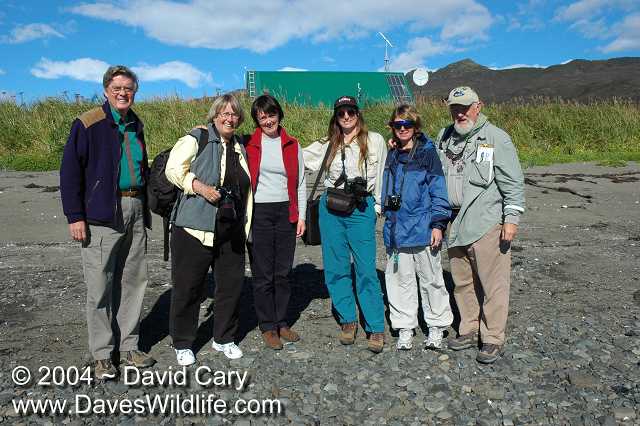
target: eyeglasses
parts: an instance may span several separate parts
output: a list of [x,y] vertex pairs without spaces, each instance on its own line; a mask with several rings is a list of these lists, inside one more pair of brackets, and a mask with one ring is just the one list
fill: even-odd
[[110,87],[110,89],[111,93],[115,95],[121,93],[127,94],[128,95],[133,93],[134,91],[134,89],[130,87],[121,87],[115,86],[117,87]]
[[395,128],[393,129],[399,130],[403,128],[403,127],[408,130],[414,128],[416,123],[412,120],[400,120],[398,121],[393,121],[389,123],[391,127]]
[[239,118],[239,114],[235,113],[223,112],[224,113],[219,113],[218,115],[225,119],[235,119]]
[[350,117],[356,116],[358,113],[358,111],[352,108],[345,108],[347,109],[342,109],[337,112],[336,114],[339,118],[343,118],[348,115]]

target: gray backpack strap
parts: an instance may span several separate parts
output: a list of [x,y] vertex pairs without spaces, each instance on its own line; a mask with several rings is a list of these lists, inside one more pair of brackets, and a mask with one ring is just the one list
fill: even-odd
[[197,139],[198,143],[198,150],[196,156],[200,154],[204,149],[208,143],[209,133],[207,129],[195,128],[190,131],[189,135],[190,135]]

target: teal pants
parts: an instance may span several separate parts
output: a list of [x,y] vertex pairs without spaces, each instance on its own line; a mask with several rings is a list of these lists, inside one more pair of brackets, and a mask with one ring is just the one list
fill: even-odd
[[[326,206],[326,192],[322,195],[319,210],[319,222],[322,241],[322,249],[325,281],[336,313],[341,324],[358,322],[356,303],[356,297],[365,321],[364,327],[367,332],[384,332],[384,306],[381,288],[376,269],[376,250],[375,229],[376,217],[373,197],[368,197],[364,208],[355,210],[351,215],[340,215],[329,212]],[[353,287],[351,269],[351,258],[353,258],[355,273],[355,296]]]

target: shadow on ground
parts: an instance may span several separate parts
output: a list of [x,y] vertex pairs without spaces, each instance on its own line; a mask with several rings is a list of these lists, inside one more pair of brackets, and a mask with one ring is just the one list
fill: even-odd
[[[287,320],[292,327],[298,320],[301,314],[314,299],[327,299],[329,295],[324,284],[322,270],[317,269],[315,265],[308,263],[297,265],[292,272],[292,292],[287,315]],[[141,321],[139,346],[142,351],[148,352],[157,344],[169,335],[169,315],[172,290],[167,290],[158,299],[145,318]],[[236,341],[241,342],[247,335],[259,325],[255,313],[251,278],[246,278],[244,282],[239,309],[239,324]],[[193,348],[196,353],[212,339],[213,333],[213,310],[215,303],[215,282],[211,271],[207,277],[207,297],[202,303],[208,303],[205,315],[205,321],[199,324],[196,340]]]

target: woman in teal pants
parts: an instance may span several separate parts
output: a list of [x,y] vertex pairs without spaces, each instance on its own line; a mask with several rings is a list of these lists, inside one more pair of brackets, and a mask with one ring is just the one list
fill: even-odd
[[[368,131],[355,99],[349,96],[342,96],[335,101],[333,114],[329,123],[328,143],[315,142],[303,150],[305,166],[312,170],[319,170],[325,157],[327,162],[324,187],[335,187],[357,195],[356,207],[352,212],[340,213],[327,206],[327,191],[321,196],[319,215],[325,282],[332,300],[334,311],[341,325],[339,340],[342,344],[349,345],[354,343],[358,324],[357,300],[364,318],[364,330],[369,333],[368,349],[376,353],[382,352],[384,344],[384,307],[380,283],[377,277],[375,227],[377,213],[381,212],[380,191],[387,151],[386,143],[380,134]],[[355,271],[355,295],[353,289],[351,263],[352,257]]]

